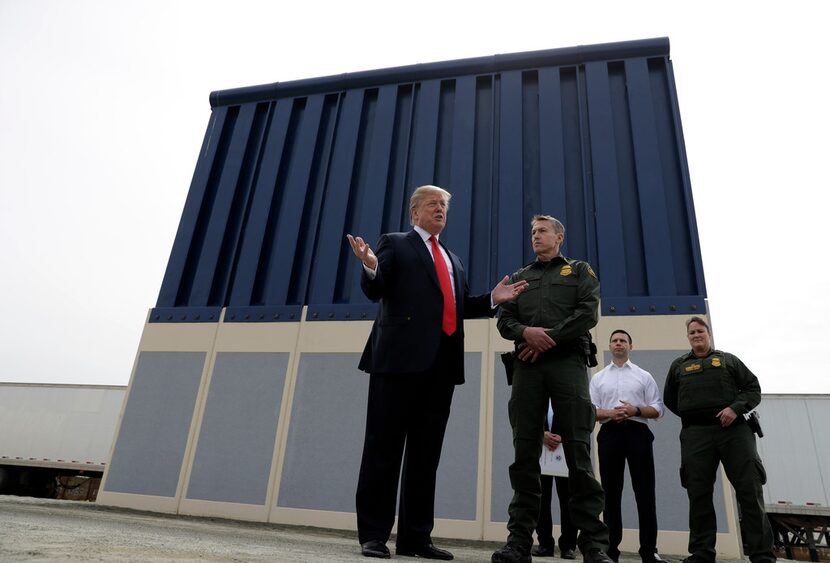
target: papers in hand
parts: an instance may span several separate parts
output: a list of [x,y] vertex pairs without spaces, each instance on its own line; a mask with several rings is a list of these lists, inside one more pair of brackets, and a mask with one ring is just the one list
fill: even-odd
[[540,461],[541,474],[547,475],[568,477],[568,468],[565,460],[564,451],[564,446],[561,445],[551,452],[547,447],[543,446]]

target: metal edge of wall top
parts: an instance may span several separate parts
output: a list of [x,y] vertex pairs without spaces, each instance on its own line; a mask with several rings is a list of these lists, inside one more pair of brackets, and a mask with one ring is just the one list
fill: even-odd
[[[309,304],[304,318],[301,305],[226,307],[223,321],[227,323],[274,322],[325,321],[371,321],[376,318],[378,305],[374,303],[362,303],[358,304]],[[705,296],[671,296],[669,297],[603,297],[601,301],[601,314],[605,317],[660,315],[689,315],[702,314],[705,310]],[[148,323],[190,323],[219,322],[221,307],[170,307],[152,309]]]
[[305,79],[214,91],[209,96],[211,108],[306,95],[314,93],[339,91],[356,88],[362,88],[391,83],[414,82],[426,79],[450,78],[461,75],[482,74],[548,66],[564,66],[603,60],[615,60],[639,57],[668,56],[670,51],[669,37],[654,38],[571,47],[487,56],[431,63],[425,63]]
[[697,295],[695,296],[675,296],[661,297],[657,296],[643,297],[632,296],[622,297],[616,297],[602,296],[601,301],[601,314],[606,317],[621,316],[666,315],[700,315],[706,313],[705,296]]

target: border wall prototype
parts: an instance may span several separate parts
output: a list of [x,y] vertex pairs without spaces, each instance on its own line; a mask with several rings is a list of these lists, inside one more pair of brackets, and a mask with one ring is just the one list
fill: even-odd
[[[591,262],[602,283],[602,318],[593,336],[602,350],[613,328],[623,327],[635,336],[634,361],[653,373],[661,387],[670,361],[688,349],[683,322],[689,314],[706,314],[704,278],[668,39],[663,38],[425,64],[214,92],[210,97],[212,112],[156,306],[148,315],[98,502],[162,512],[355,529],[354,495],[364,432],[368,377],[356,367],[377,308],[359,290],[359,265],[345,241],[345,233],[360,234],[373,244],[382,232],[408,230],[407,200],[415,186],[430,183],[447,188],[454,196],[443,238],[465,263],[473,293],[486,292],[498,279],[532,260],[528,220],[538,211],[560,217],[567,229],[564,254]],[[512,445],[506,411],[508,392],[498,354],[510,348],[488,319],[465,323],[467,383],[457,389],[442,456],[436,497],[436,536],[498,540],[505,538]],[[679,482],[679,421],[670,414],[655,424],[660,552],[685,553],[688,532],[686,495]],[[718,489],[719,551],[728,558],[740,552],[732,494],[726,485]],[[625,514],[624,549],[636,551],[636,511]]]

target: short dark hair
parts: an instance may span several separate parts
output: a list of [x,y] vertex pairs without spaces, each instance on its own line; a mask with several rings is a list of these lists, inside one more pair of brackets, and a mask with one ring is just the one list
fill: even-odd
[[531,222],[531,228],[539,221],[547,221],[551,223],[556,234],[565,234],[565,228],[561,221],[554,217],[549,215],[537,214],[532,217]]
[[614,335],[620,333],[625,334],[628,338],[630,346],[631,345],[633,345],[633,340],[630,334],[626,331],[622,329],[615,329],[611,334],[609,338],[609,342],[610,342]]
[[693,323],[698,323],[706,328],[707,333],[711,334],[711,330],[708,323],[702,317],[698,316],[693,316],[687,320],[685,324],[688,332],[689,325]]

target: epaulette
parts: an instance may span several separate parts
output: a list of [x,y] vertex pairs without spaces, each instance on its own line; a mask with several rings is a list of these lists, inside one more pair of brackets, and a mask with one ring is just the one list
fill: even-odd
[[523,273],[525,271],[532,266],[538,262],[534,259],[533,261],[521,267],[516,273],[516,275]]
[[572,259],[562,256],[566,263],[572,266],[576,266],[578,264],[584,264],[585,270],[588,274],[596,279],[597,275],[596,274],[588,262],[583,260],[576,259]]

